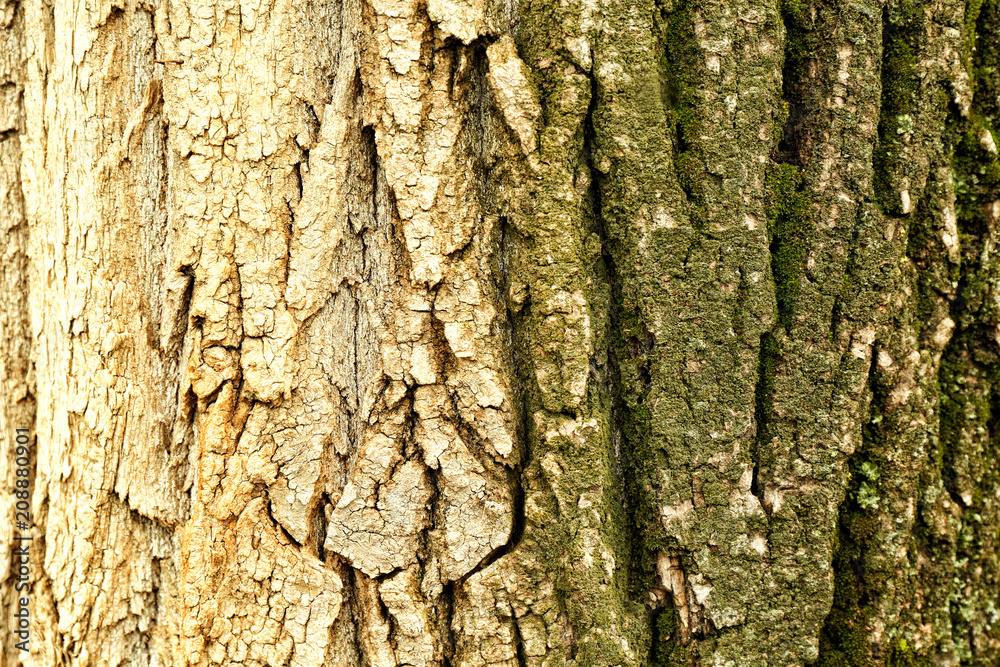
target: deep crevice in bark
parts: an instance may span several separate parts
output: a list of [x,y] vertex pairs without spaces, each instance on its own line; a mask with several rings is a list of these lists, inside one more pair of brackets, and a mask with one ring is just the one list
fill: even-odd
[[755,387],[755,433],[750,445],[751,460],[754,464],[751,483],[751,493],[759,499],[766,513],[770,513],[770,508],[764,501],[764,491],[760,479],[762,467],[766,471],[771,463],[766,455],[769,438],[769,423],[773,406],[775,364],[780,352],[776,338],[770,333],[764,333],[760,339],[760,349],[757,370],[757,381]]
[[[900,198],[900,192],[903,187],[897,174],[904,172],[906,165],[899,163],[905,156],[902,136],[912,129],[908,125],[919,91],[919,83],[916,73],[916,59],[920,51],[920,36],[923,28],[921,14],[917,6],[894,2],[884,4],[882,12],[882,54],[880,72],[882,90],[878,134],[879,140],[873,157],[875,201],[881,211],[891,215],[907,214],[916,204],[906,205]],[[910,199],[920,195],[915,191]]]
[[659,77],[662,101],[672,129],[671,144],[673,151],[673,164],[678,182],[686,196],[694,225],[699,228],[705,215],[699,212],[703,202],[702,182],[712,177],[707,171],[697,145],[700,132],[700,119],[696,116],[692,75],[700,70],[699,63],[701,55],[694,42],[693,25],[696,6],[689,0],[669,5],[659,3],[659,26],[661,34],[660,47],[661,52]]
[[[326,559],[325,541],[328,530],[329,521],[326,512],[327,508],[333,504],[327,492],[323,492],[320,496],[317,503],[313,509],[312,526],[311,536],[315,536],[316,546],[316,553],[319,560],[325,563]],[[316,485],[322,488],[325,484]]]
[[521,633],[517,618],[512,618],[511,621],[514,635],[515,653],[518,667],[528,667],[528,662],[523,637]]
[[443,618],[441,624],[444,629],[445,635],[445,639],[443,653],[443,659],[444,667],[451,667],[453,658],[455,654],[456,639],[453,627],[453,621],[456,602],[456,598],[457,588],[462,584],[455,582],[448,582],[444,587],[439,601],[438,608],[443,604],[444,608]]
[[[354,651],[354,665],[360,667],[367,664],[361,641],[358,636],[358,630],[363,621],[358,604],[358,587],[356,581],[357,573],[346,560],[331,552],[328,565],[334,566],[341,578],[342,586],[341,592],[343,601],[337,621],[330,629],[331,636],[346,635],[344,642]],[[336,644],[331,641],[327,653],[325,664],[338,664],[333,662],[334,658],[344,659],[343,655],[330,655],[338,649]]]
[[[802,24],[803,18],[797,13],[805,10],[786,2],[781,11],[785,29],[784,58],[782,73],[782,101],[787,110],[779,139],[772,152],[771,161],[765,174],[765,213],[770,244],[771,276],[775,285],[779,323],[790,330],[811,228],[811,214],[810,199],[801,170],[810,162],[813,141],[811,126],[804,93],[813,84],[808,71],[808,59],[817,55],[811,50],[809,34]],[[765,354],[762,340],[760,367],[765,367]]]

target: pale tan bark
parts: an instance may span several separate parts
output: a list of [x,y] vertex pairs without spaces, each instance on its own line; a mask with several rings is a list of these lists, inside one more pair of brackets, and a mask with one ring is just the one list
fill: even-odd
[[[484,216],[475,195],[477,172],[467,167],[473,47],[441,48],[448,38],[472,42],[486,25],[482,6],[348,2],[182,3],[65,6],[24,3],[15,27],[27,56],[21,172],[31,235],[28,272],[37,395],[35,508],[46,551],[37,571],[35,658],[38,664],[353,664],[362,651],[368,664],[441,664],[448,634],[444,590],[465,578],[509,539],[513,520],[511,470],[518,457],[505,316],[488,268],[494,260],[497,216]],[[489,80],[520,132],[530,134],[537,109],[510,41],[490,49],[497,66]],[[17,184],[16,154],[4,166],[10,183]],[[25,278],[13,273],[9,295]],[[347,586],[353,607],[342,614]]]

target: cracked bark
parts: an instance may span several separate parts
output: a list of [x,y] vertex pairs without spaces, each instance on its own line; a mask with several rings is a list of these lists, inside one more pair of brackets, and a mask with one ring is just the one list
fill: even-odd
[[[0,211],[6,232],[0,286],[8,306],[0,316],[1,439],[10,454],[16,427],[32,429],[33,664],[532,667],[612,665],[994,665],[1000,658],[1000,456],[1000,321],[993,233],[1000,215],[996,120],[1000,111],[1000,8],[995,0],[918,5],[900,0],[639,1],[355,0],[49,2],[0,0]],[[14,458],[3,457],[1,511],[13,518]],[[0,560],[4,614],[15,610],[10,550]],[[8,634],[0,667],[17,662]]]

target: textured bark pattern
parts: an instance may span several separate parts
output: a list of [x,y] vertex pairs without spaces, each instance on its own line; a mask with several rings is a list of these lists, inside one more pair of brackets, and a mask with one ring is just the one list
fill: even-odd
[[[20,133],[23,129],[22,98],[24,91],[25,67],[21,45],[25,19],[16,2],[4,2],[0,7],[0,229],[4,237],[0,258],[0,289],[5,303],[0,312],[0,389],[4,397],[0,406],[0,448],[4,455],[0,461],[0,483],[4,492],[0,502],[0,544],[4,545],[0,557],[0,626],[14,628],[13,610],[8,601],[15,599],[15,580],[11,547],[15,531],[16,476],[15,441],[17,428],[32,428],[34,421],[34,401],[30,391],[30,327],[28,311],[27,258],[28,233],[19,170],[21,151]],[[15,655],[15,634],[4,632],[0,638],[0,667],[15,664],[8,658]]]
[[[32,664],[412,667],[994,665],[1000,658],[1000,283],[992,235],[1000,218],[1000,7],[996,0],[887,1],[495,0],[114,0],[80,3],[6,0],[0,7],[0,212],[5,230],[0,337],[2,543],[13,534],[13,429],[32,428],[34,544]],[[6,623],[15,607],[11,573],[0,581]],[[18,659],[7,634],[0,667]]]

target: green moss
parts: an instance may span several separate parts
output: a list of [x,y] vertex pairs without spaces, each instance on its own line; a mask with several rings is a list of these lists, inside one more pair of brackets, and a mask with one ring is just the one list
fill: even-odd
[[965,15],[963,35],[963,45],[962,60],[967,70],[971,72],[973,68],[973,63],[977,34],[977,23],[985,0],[968,0],[965,9]]
[[902,213],[897,209],[899,189],[898,177],[906,168],[899,162],[903,158],[902,141],[913,129],[913,116],[916,112],[915,104],[919,83],[916,73],[916,43],[920,36],[921,18],[917,7],[911,1],[891,4],[884,25],[885,40],[883,45],[882,80],[882,100],[878,133],[879,139],[874,156],[876,203],[883,212]]
[[668,605],[657,613],[654,623],[654,634],[651,667],[686,667],[692,664],[692,657],[689,651],[681,642],[681,628],[679,614],[675,607]]
[[852,502],[842,513],[838,547],[833,564],[834,574],[834,603],[821,634],[820,657],[813,667],[874,667],[868,625],[872,618],[874,611],[871,605],[873,583],[867,575],[865,553],[867,541],[874,531],[874,524],[866,510]]
[[813,228],[809,193],[802,188],[802,174],[798,167],[788,164],[774,164],[767,172],[765,180],[765,212],[771,245],[771,261],[777,296],[779,320],[786,330],[790,328],[796,300],[799,294],[799,282],[808,247],[809,235]]
[[956,214],[961,225],[974,230],[981,225],[976,222],[982,218],[981,210],[984,203],[991,200],[1000,186],[1000,159],[983,146],[983,139],[988,133],[996,146],[999,137],[989,121],[974,109],[967,121],[961,123],[963,130],[955,148],[954,171],[954,182],[956,198]]
[[781,6],[782,13],[786,15],[786,22],[788,18],[799,23],[807,18],[808,5],[801,0],[782,0]]
[[955,516],[953,541],[945,544],[930,543],[929,553],[947,568],[951,627],[957,651],[963,665],[995,664],[998,654],[983,638],[997,632],[995,603],[1000,572],[996,543],[996,525],[1000,514],[997,491],[1000,486],[1000,473],[995,463],[1000,437],[1000,361],[996,347],[989,339],[989,330],[978,322],[973,321],[955,335],[944,354],[939,375],[940,407],[940,471],[945,487],[961,510]]
[[909,644],[905,638],[900,638],[897,642],[890,647],[885,662],[886,667],[929,667],[932,663],[931,658],[927,656],[920,657]]
[[662,84],[663,101],[668,123],[673,129],[674,166],[679,184],[687,196],[690,208],[688,212],[695,227],[700,229],[705,219],[706,189],[708,182],[704,156],[699,148],[700,138],[704,133],[695,95],[698,83],[695,77],[701,70],[701,53],[693,33],[696,4],[693,0],[681,0],[672,4],[662,17],[661,38],[660,80]]
[[[641,554],[656,549],[659,545],[651,541],[653,533],[646,528],[656,525],[656,503],[640,480],[649,479],[654,474],[658,464],[652,450],[652,415],[648,404],[653,356],[652,337],[637,311],[628,308],[621,294],[616,297],[614,324],[611,331],[611,358],[613,367],[615,414],[621,433],[623,462],[628,495],[632,498],[633,521],[644,537],[632,544],[635,562],[642,562]],[[635,582],[635,596],[643,595],[649,584],[640,577]]]
[[892,573],[881,566],[878,552],[878,538],[886,508],[882,498],[892,491],[884,485],[893,483],[884,473],[892,447],[886,440],[894,433],[892,423],[886,423],[882,410],[887,398],[877,384],[872,382],[870,386],[873,393],[872,405],[874,417],[864,428],[862,442],[850,463],[851,476],[847,496],[841,506],[838,528],[838,538],[833,560],[834,582],[834,598],[832,607],[821,634],[820,658],[813,667],[878,667],[884,664],[877,656],[880,650],[873,644],[870,625],[878,612],[877,602],[886,590]]

